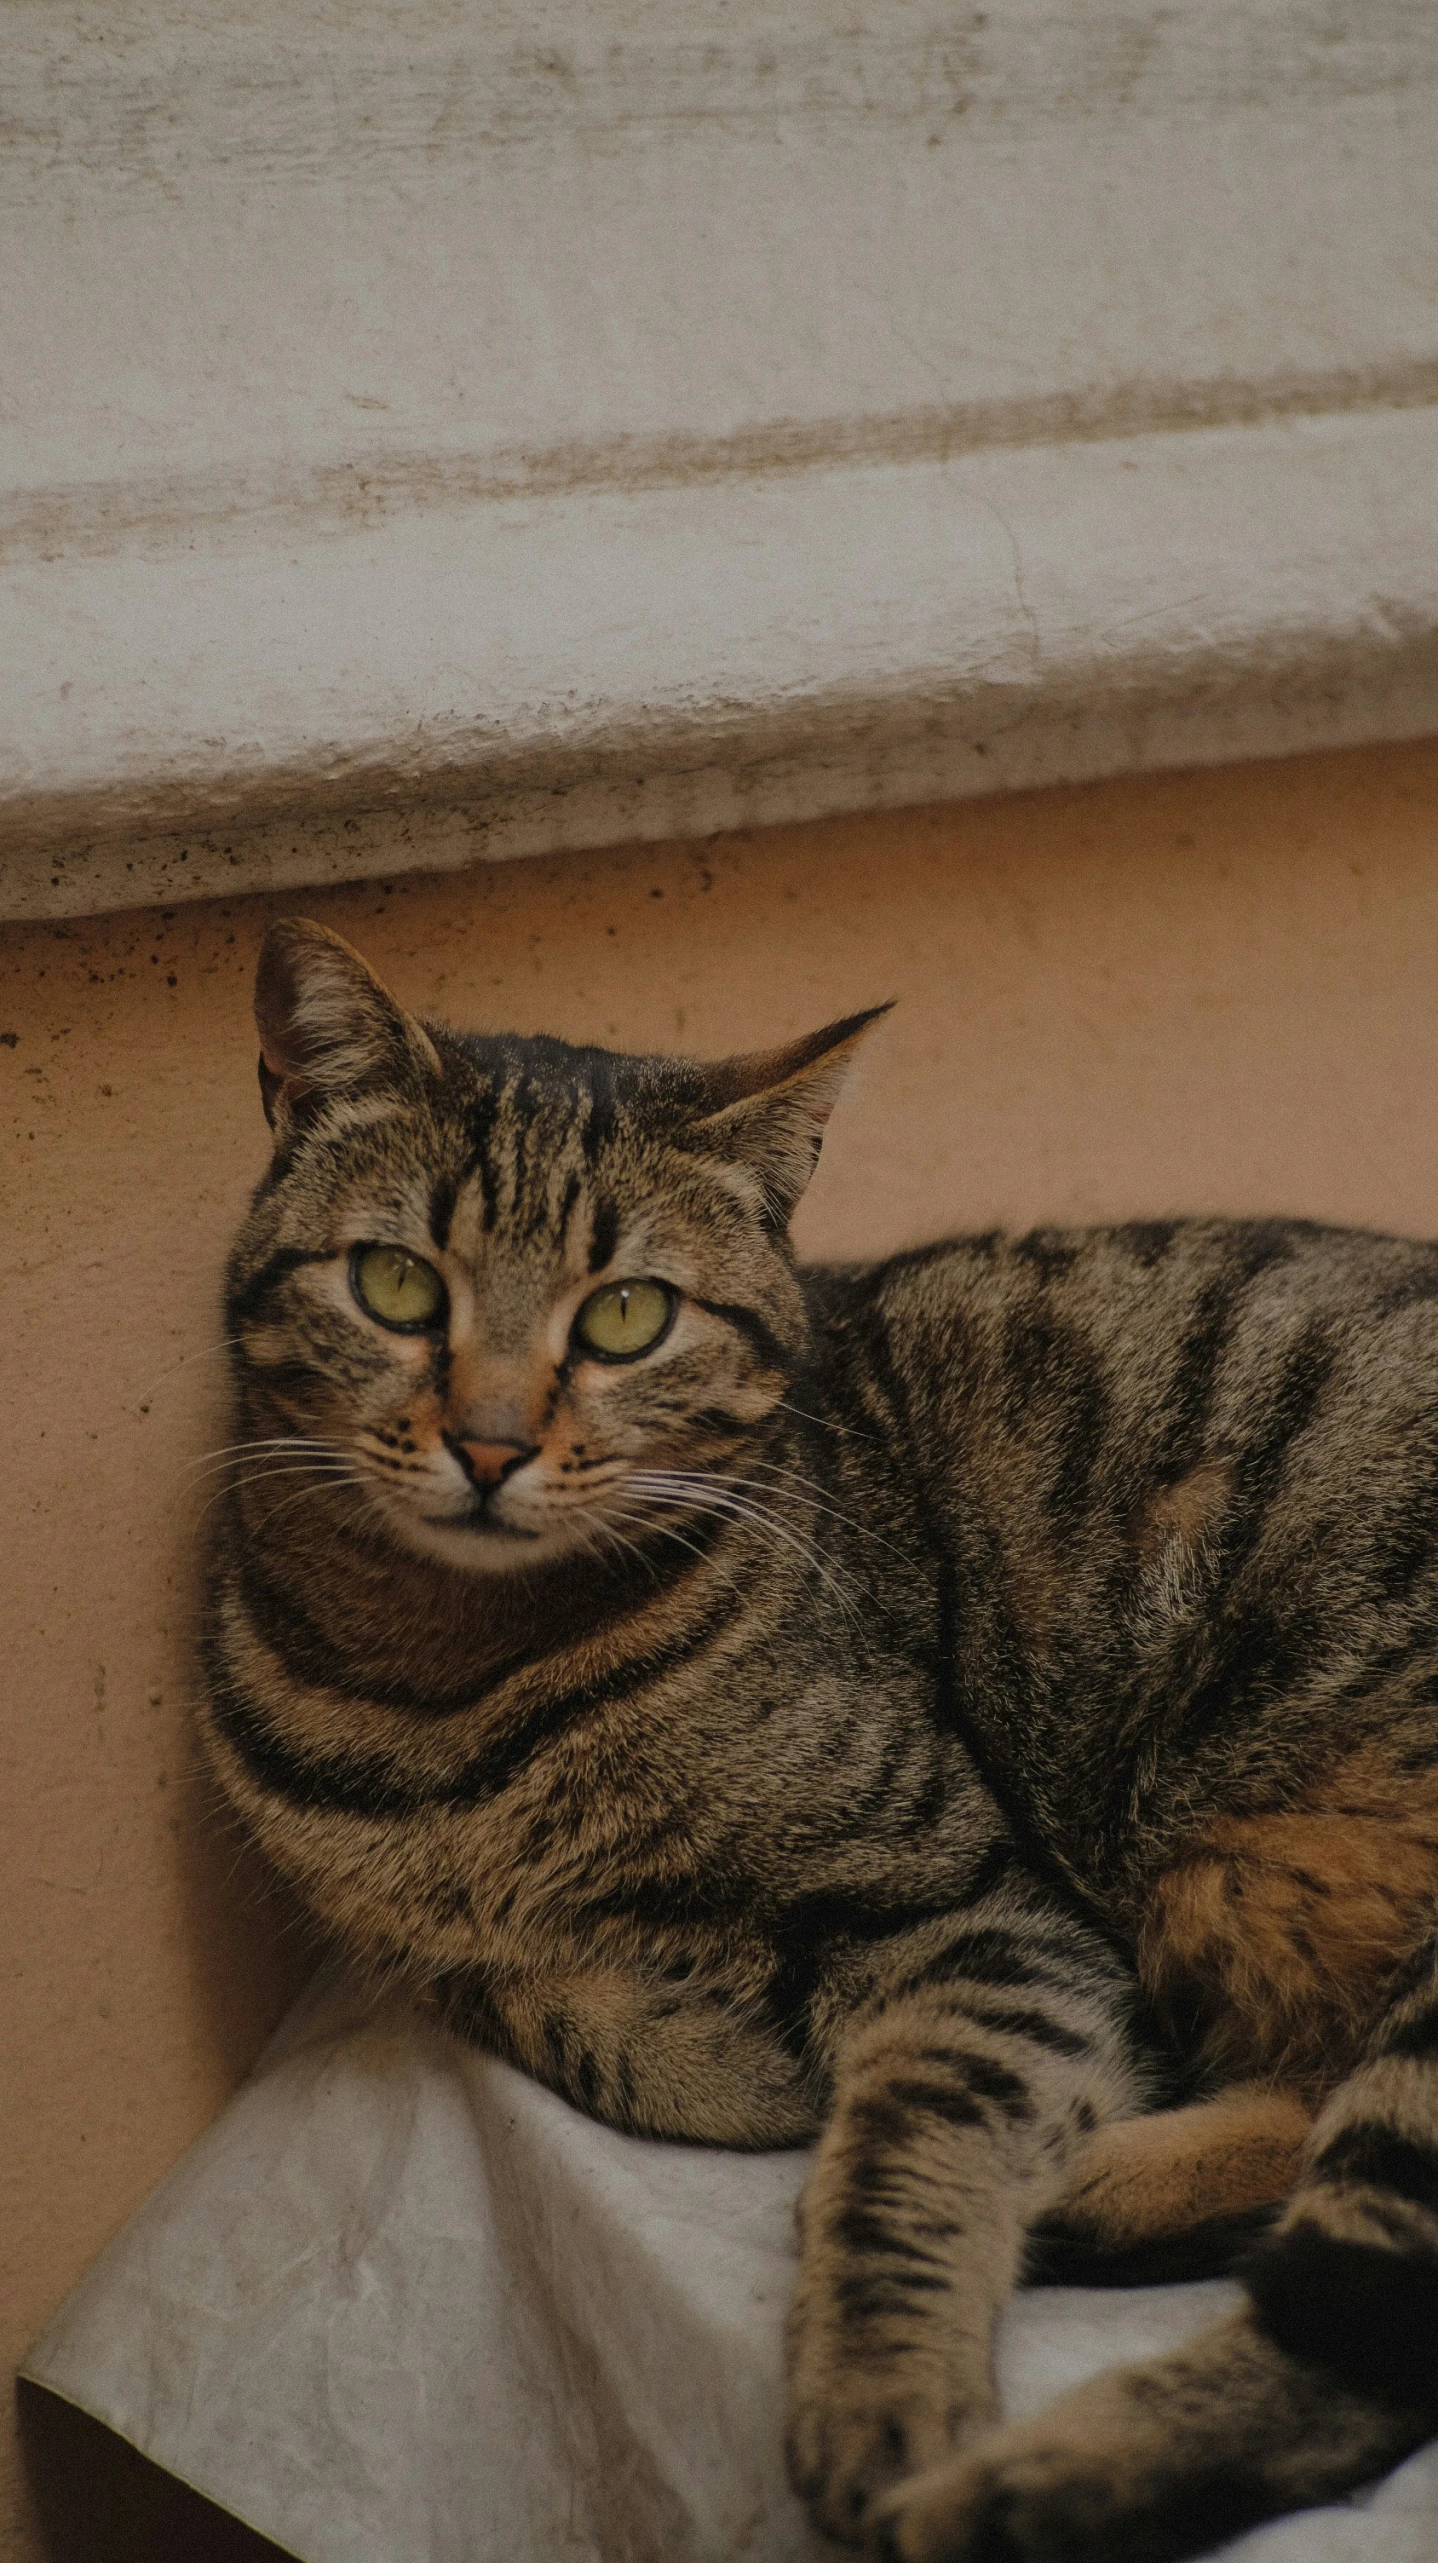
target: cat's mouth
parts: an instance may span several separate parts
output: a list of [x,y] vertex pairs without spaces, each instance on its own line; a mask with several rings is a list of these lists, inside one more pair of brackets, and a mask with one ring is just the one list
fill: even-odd
[[482,1502],[461,1512],[420,1516],[428,1526],[439,1531],[454,1531],[471,1536],[482,1535],[523,1542],[540,1539],[543,1535],[539,1530],[519,1526],[499,1519]]

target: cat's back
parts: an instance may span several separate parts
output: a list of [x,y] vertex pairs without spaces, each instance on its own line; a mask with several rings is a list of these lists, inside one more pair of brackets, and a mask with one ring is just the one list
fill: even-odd
[[1328,1658],[1349,1643],[1358,1614],[1392,1622],[1397,1561],[1404,1561],[1403,1615],[1415,1638],[1438,1643],[1438,1247],[1297,1221],[1191,1220],[957,1239],[860,1271],[813,1276],[823,1403],[843,1426],[830,1445],[833,1474],[850,1508],[881,1479],[898,1543],[924,1555],[940,1605],[951,1588],[957,1647],[1005,1669],[1000,1687],[1033,1700],[1069,1695],[1077,1682],[1112,1700],[1124,1688],[1169,1695],[1188,1678],[1169,1657],[1198,1621],[1285,1626],[1301,1611]]
[[1090,1484],[1104,1454],[1120,1448],[1131,1495],[1149,1471],[1183,1467],[1217,1446],[1237,1454],[1254,1434],[1282,1426],[1288,1434],[1363,1407],[1375,1429],[1419,1418],[1438,1394],[1438,1245],[1297,1220],[1178,1219],[954,1237],[863,1268],[812,1268],[806,1277],[826,1386],[840,1409],[905,1438],[911,1461],[961,1447],[975,1465],[1046,1452],[1065,1481],[1050,1493],[1072,1503]]
[[850,1503],[866,1470],[889,1469],[896,1541],[925,1555],[951,1651],[953,1716],[980,1745],[988,1775],[1096,1892],[1152,1868],[1172,1830],[1156,1811],[1293,1789],[1302,1771],[1353,1746],[1377,1721],[1401,1748],[1425,1751],[1438,1668],[1438,1248],[1299,1222],[1191,1221],[956,1240],[861,1272],[815,1276],[814,1305],[830,1408],[844,1423],[832,1465]]

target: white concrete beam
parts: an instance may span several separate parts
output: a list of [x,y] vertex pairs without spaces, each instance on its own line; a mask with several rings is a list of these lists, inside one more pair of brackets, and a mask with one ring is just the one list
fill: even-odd
[[216,14],[190,0],[7,0],[0,268],[0,914],[39,915],[437,865],[1438,728],[1438,52],[1428,0],[1117,0],[992,0],[987,11],[895,0],[867,27],[836,0],[693,0],[679,17],[660,0],[255,0]]

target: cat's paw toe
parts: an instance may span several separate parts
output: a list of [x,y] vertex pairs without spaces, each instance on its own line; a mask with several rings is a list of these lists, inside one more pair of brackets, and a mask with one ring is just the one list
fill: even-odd
[[795,2405],[786,2441],[790,2478],[820,2528],[842,2544],[866,2543],[874,2505],[898,2481],[933,2463],[952,2443],[953,2419],[936,2413],[920,2399],[897,2396],[887,2400],[825,2398]]
[[998,2440],[974,2455],[940,2465],[899,2485],[875,2506],[870,2522],[871,2543],[887,2563],[1118,2563],[1127,2550],[1121,2536],[1122,2487],[1100,2457],[1015,2433],[1011,2445]]

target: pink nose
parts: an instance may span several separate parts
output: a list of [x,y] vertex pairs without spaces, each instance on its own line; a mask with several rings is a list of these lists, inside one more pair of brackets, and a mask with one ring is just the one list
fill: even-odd
[[509,1442],[487,1442],[455,1438],[448,1443],[474,1483],[483,1488],[495,1488],[533,1455],[536,1447]]

